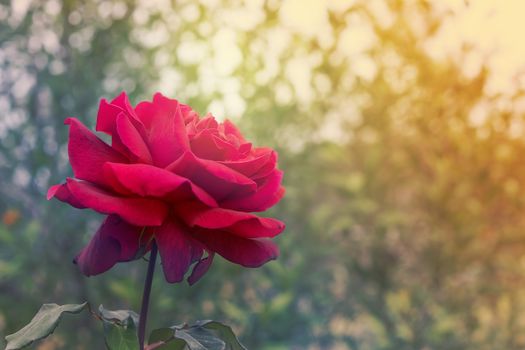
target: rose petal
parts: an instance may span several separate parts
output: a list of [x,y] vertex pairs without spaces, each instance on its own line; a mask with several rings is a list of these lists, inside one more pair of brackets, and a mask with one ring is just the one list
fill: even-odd
[[116,129],[119,137],[123,145],[134,155],[139,159],[137,160],[144,162],[148,164],[152,164],[152,157],[148,147],[140,133],[130,119],[123,113],[118,115],[116,122]]
[[247,267],[258,267],[271,260],[276,259],[279,254],[279,250],[276,244],[268,239],[249,239],[241,237],[221,231],[209,230],[202,229],[195,232],[192,236],[202,242],[206,247],[222,256],[226,259],[234,263]]
[[275,169],[273,173],[267,178],[263,184],[259,186],[258,190],[254,193],[246,196],[235,197],[221,202],[220,206],[224,208],[248,212],[258,212],[263,211],[271,207],[280,201],[280,199],[284,196],[285,190],[281,185],[283,175],[282,171]]
[[205,117],[197,121],[196,128],[199,132],[200,131],[207,129],[215,130],[217,129],[219,124],[218,123],[213,116],[209,113],[205,116]]
[[[109,103],[104,99],[101,100],[98,112],[96,130],[104,132],[112,136],[112,147],[124,154],[130,153],[141,161],[151,164],[151,156],[147,147],[144,147],[146,136],[144,127],[136,115],[125,92],[123,92]],[[120,131],[118,130],[120,123]]]
[[76,208],[80,209],[84,209],[88,207],[81,204],[71,193],[68,188],[67,184],[61,184],[55,185],[50,188],[47,193],[47,201],[55,197],[61,201],[69,204]]
[[155,238],[157,242],[164,272],[166,280],[170,283],[175,283],[183,280],[184,276],[192,262],[194,255],[200,251],[200,257],[203,253],[203,249],[198,242],[194,242],[184,231],[180,224],[173,221],[168,221],[161,226],[155,233]]
[[147,251],[146,245],[150,236],[143,232],[143,228],[130,225],[115,215],[109,215],[92,238],[90,242],[77,256],[74,261],[78,265],[81,272],[87,276],[97,275],[108,270],[118,262],[133,260],[137,255]]
[[97,117],[96,130],[97,131],[103,132],[109,135],[113,135],[114,133],[116,120],[118,115],[125,111],[120,107],[110,103],[108,103],[106,99],[101,99],[99,106]]
[[118,115],[125,114],[124,110],[117,106],[113,105],[109,103],[103,98],[100,103],[98,112],[96,130],[100,131],[112,136],[112,140],[111,147],[115,150],[129,157],[129,151],[123,143],[121,139],[116,131],[116,122]]
[[255,180],[264,178],[271,174],[276,168],[278,159],[278,153],[268,148],[255,148],[254,153],[255,156],[266,153],[271,150],[270,159],[254,174],[249,177]]
[[176,209],[180,217],[191,227],[197,226],[202,228],[211,229],[219,229],[246,238],[274,237],[283,231],[285,227],[284,223],[278,220],[271,218],[262,218],[249,213],[241,212],[220,208],[209,208],[205,207],[199,203],[187,204],[182,205]]
[[110,102],[111,104],[120,108],[130,117],[134,120],[138,120],[138,118],[133,108],[125,91],[124,91],[116,97]]
[[173,201],[181,201],[195,198],[209,206],[217,206],[216,202],[209,194],[186,178],[180,176],[166,170],[152,166],[143,164],[129,164],[107,163],[104,166],[104,171],[109,177],[113,177],[119,185],[133,193],[141,196],[160,197],[164,197]]
[[68,149],[69,157],[73,172],[76,178],[103,185],[107,183],[100,170],[105,162],[113,162],[118,163],[127,162],[127,159],[120,153],[116,151],[96,136],[79,121],[75,118],[67,118],[64,123],[70,125]]
[[264,152],[253,157],[246,159],[235,160],[219,161],[219,163],[223,164],[236,171],[250,178],[264,168],[271,167],[273,170],[275,167],[275,156],[273,155],[274,151],[270,149],[268,152]]
[[189,284],[192,285],[202,278],[204,274],[208,271],[213,261],[214,255],[213,253],[209,253],[209,255],[205,258],[201,259],[194,267],[191,274],[187,279]]
[[168,99],[159,93],[155,94],[152,102],[142,102],[137,105],[136,110],[137,115],[144,125],[148,135],[148,143],[154,164],[160,167],[164,167],[172,162],[180,156],[185,150],[189,149],[189,142],[186,133],[184,121],[184,117],[181,111],[181,107],[178,101],[173,99]]
[[223,122],[223,125],[225,134],[231,134],[235,136],[241,143],[245,143],[246,141],[243,136],[241,132],[239,130],[232,122],[227,119]]
[[96,130],[107,133],[109,135],[114,135],[115,128],[117,116],[121,113],[123,113],[128,117],[133,120],[139,121],[134,110],[129,101],[127,94],[123,92],[120,94],[110,102],[105,99],[101,99],[98,110],[97,119]]
[[114,214],[118,215],[129,223],[138,226],[160,226],[167,214],[167,208],[164,203],[157,200],[145,198],[139,198],[119,197],[87,182],[78,182],[69,178],[67,180],[67,188],[72,196],[66,198],[62,198],[57,196],[57,198],[73,205],[78,204],[104,214]]
[[257,185],[253,180],[217,162],[198,158],[190,152],[186,152],[178,159],[167,167],[166,169],[189,179],[210,194],[218,201],[234,193],[251,193],[255,192]]
[[225,152],[224,147],[221,147],[216,143],[215,138],[210,129],[205,129],[193,137],[190,142],[191,149],[194,154],[198,157],[204,159],[217,160],[221,160],[225,159]]

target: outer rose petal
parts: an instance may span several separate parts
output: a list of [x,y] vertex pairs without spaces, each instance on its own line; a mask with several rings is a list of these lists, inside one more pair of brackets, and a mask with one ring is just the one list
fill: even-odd
[[113,215],[107,217],[88,245],[76,256],[75,261],[82,273],[88,276],[100,274],[108,270],[118,262],[127,261],[131,260],[141,253],[141,250],[146,251],[146,244],[150,235],[142,233],[143,229],[139,227],[130,225],[125,222],[117,216]]
[[185,178],[163,169],[143,164],[128,164],[106,163],[104,166],[105,173],[114,177],[118,184],[135,194],[146,197],[165,197],[174,201],[182,201],[196,198],[207,205],[212,206],[217,206],[216,201],[202,189]]
[[116,122],[116,130],[121,141],[124,146],[135,156],[141,161],[150,164],[152,163],[152,157],[149,150],[147,145],[144,140],[141,134],[137,129],[131,119],[123,113],[118,115]]
[[121,197],[116,196],[92,184],[85,182],[78,182],[68,178],[67,181],[67,188],[70,194],[67,198],[65,196],[59,197],[60,192],[56,192],[57,198],[70,204],[77,207],[80,205],[105,214],[116,214],[131,224],[139,226],[160,226],[167,214],[167,208],[164,203],[154,199]]
[[283,175],[282,171],[275,169],[274,171],[258,189],[256,192],[247,196],[241,196],[232,198],[221,202],[220,206],[225,208],[248,212],[257,212],[266,210],[276,204],[283,196],[286,190],[281,185]]
[[273,237],[277,235],[283,231],[285,227],[284,223],[278,220],[270,218],[262,218],[248,213],[219,208],[207,208],[199,204],[185,204],[177,208],[177,212],[184,221],[190,226],[196,226],[208,229],[215,229],[228,232],[244,238],[250,238]]
[[258,267],[271,260],[276,259],[279,254],[279,250],[276,244],[268,239],[250,239],[244,238],[225,232],[213,230],[206,230],[202,229],[195,232],[192,236],[200,241],[212,251],[216,252],[231,262],[247,267]]
[[108,103],[106,99],[101,99],[99,106],[97,118],[96,130],[104,132],[109,135],[113,135],[114,133],[117,116],[121,113],[125,113],[129,117],[133,119],[139,121],[129,101],[127,94],[123,92],[109,103]]
[[134,120],[138,120],[138,118],[132,106],[129,101],[129,99],[125,91],[123,91],[123,92],[113,99],[110,103],[115,106],[120,107],[124,112]]
[[165,97],[159,93],[154,95],[153,102],[142,102],[137,105],[136,112],[146,129],[148,136],[148,143],[154,164],[160,167],[165,167],[179,157],[185,150],[189,149],[189,143],[185,128],[184,119],[179,102]]
[[69,136],[68,150],[70,162],[73,169],[74,174],[76,178],[99,184],[107,184],[100,170],[105,162],[111,162],[120,163],[127,162],[127,159],[120,153],[116,151],[96,136],[79,121],[74,118],[67,118],[64,123],[70,125]]
[[155,238],[158,244],[159,251],[166,280],[170,283],[175,283],[183,280],[184,276],[196,255],[202,256],[203,252],[202,246],[196,242],[184,232],[184,228],[176,222],[172,221],[167,221],[155,232]]
[[190,152],[186,152],[178,159],[167,167],[166,169],[189,179],[209,193],[217,200],[221,200],[233,193],[239,193],[243,194],[255,192],[257,186],[255,182],[249,178],[219,163],[212,161],[198,158]]
[[74,207],[79,209],[83,209],[87,208],[74,197],[71,193],[68,188],[67,183],[65,184],[61,184],[55,185],[50,188],[47,193],[47,200],[49,200],[54,197],[55,197],[61,201],[69,204]]
[[97,117],[96,130],[97,131],[103,132],[109,135],[113,135],[115,129],[116,119],[118,115],[124,111],[123,109],[115,105],[108,103],[106,99],[101,99],[99,106]]
[[200,260],[195,266],[192,271],[191,275],[187,279],[189,284],[192,285],[196,283],[209,269],[213,261],[214,255],[213,253],[209,253],[209,256],[205,258]]

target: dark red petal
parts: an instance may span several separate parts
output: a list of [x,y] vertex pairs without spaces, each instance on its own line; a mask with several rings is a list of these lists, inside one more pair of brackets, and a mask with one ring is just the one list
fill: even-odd
[[100,274],[108,270],[118,262],[133,260],[141,251],[145,252],[149,236],[142,234],[143,228],[130,225],[115,215],[112,215],[107,217],[89,243],[76,257],[75,261],[82,273],[88,276]]
[[285,227],[284,223],[278,220],[270,218],[262,218],[249,213],[219,208],[207,208],[197,203],[198,204],[186,204],[177,208],[180,217],[190,226],[196,226],[208,229],[218,229],[229,232],[242,237],[248,238],[274,237],[283,231]]
[[245,196],[234,197],[221,202],[220,207],[247,212],[257,212],[264,211],[278,203],[283,196],[284,196],[285,190],[281,185],[283,174],[281,170],[276,169],[258,189],[255,193]]
[[217,162],[198,158],[190,152],[186,152],[178,159],[167,167],[166,169],[189,179],[210,194],[218,201],[234,193],[246,194],[255,192],[257,185],[253,180]]
[[191,274],[187,279],[189,284],[192,285],[202,278],[204,274],[208,271],[213,261],[214,255],[213,253],[209,253],[209,255],[205,258],[201,259],[194,267]]
[[118,115],[116,122],[116,129],[119,137],[123,145],[134,155],[139,159],[137,160],[150,164],[152,163],[152,157],[149,150],[148,146],[144,140],[142,136],[128,116],[123,113]]
[[144,125],[148,136],[148,143],[154,164],[160,167],[164,167],[174,161],[185,151],[189,149],[189,142],[186,133],[184,119],[181,110],[181,106],[177,100],[169,99],[158,93],[155,94],[152,102],[142,102],[137,105],[136,110],[137,115]]
[[55,185],[49,188],[47,195],[47,199],[49,200],[54,197],[55,197],[61,201],[69,204],[76,208],[83,209],[87,207],[83,205],[71,194],[68,188],[67,183],[65,184],[61,184]]
[[145,198],[137,198],[119,197],[92,184],[85,182],[78,182],[72,179],[67,179],[67,187],[77,203],[101,213],[108,214],[116,214],[129,223],[138,226],[160,226],[167,214],[167,206],[162,202],[157,200]]
[[209,206],[217,206],[216,202],[211,196],[198,186],[192,183],[188,179],[175,174],[167,170],[144,164],[129,164],[107,163],[104,166],[104,172],[110,177],[114,178],[118,184],[131,192],[140,196],[161,197],[175,201],[189,200],[195,198]]
[[225,232],[213,230],[206,230],[202,229],[195,232],[192,236],[202,242],[206,247],[222,256],[226,259],[234,263],[247,267],[258,267],[269,261],[277,258],[279,254],[279,250],[276,244],[268,239],[250,239],[244,238]]
[[121,154],[113,149],[96,136],[79,121],[74,118],[67,118],[64,123],[70,125],[68,149],[69,157],[73,172],[76,178],[99,184],[107,184],[101,172],[102,165],[106,162],[114,162],[116,163],[127,162],[126,158]]
[[170,283],[174,283],[182,281],[186,272],[191,264],[196,251],[200,251],[202,257],[203,250],[200,244],[194,241],[184,232],[184,228],[179,224],[173,221],[168,221],[156,230],[155,237],[158,247],[166,280]]

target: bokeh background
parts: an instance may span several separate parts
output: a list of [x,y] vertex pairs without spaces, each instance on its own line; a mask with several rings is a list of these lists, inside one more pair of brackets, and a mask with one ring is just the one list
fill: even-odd
[[[256,143],[278,149],[288,195],[270,214],[287,222],[287,231],[277,238],[282,253],[280,259],[255,270],[239,268],[218,258],[205,278],[194,286],[166,284],[158,272],[153,291],[151,328],[209,318],[231,323],[249,349],[475,350],[525,349],[525,86],[524,1],[323,0],[207,1],[1,0],[0,11],[0,336],[4,336],[25,325],[43,302],[75,303],[87,300],[111,309],[124,308],[138,309],[146,264],[143,260],[121,265],[101,276],[84,278],[70,261],[97,228],[102,216],[44,199],[47,188],[71,174],[67,157],[65,117],[76,116],[93,128],[99,100],[127,90],[134,104],[158,91],[192,105],[201,114],[212,111],[218,119],[230,118]],[[103,349],[100,325],[87,315],[69,318],[52,337],[36,346],[40,349]]]

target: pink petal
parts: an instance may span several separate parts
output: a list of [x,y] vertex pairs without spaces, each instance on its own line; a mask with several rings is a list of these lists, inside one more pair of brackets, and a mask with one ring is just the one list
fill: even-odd
[[253,180],[217,162],[198,158],[190,152],[186,152],[178,159],[167,167],[166,169],[187,178],[213,196],[216,200],[220,200],[234,193],[246,194],[255,192],[257,185]]
[[[63,200],[74,206],[78,203],[83,206],[105,214],[114,214],[118,215],[129,223],[138,226],[157,226],[161,225],[168,212],[166,205],[162,202],[154,199],[121,197],[116,196],[112,193],[106,191],[95,185],[85,182],[79,182],[68,178],[67,181],[67,187],[71,195],[72,201],[68,198]],[[63,199],[57,196],[61,200]]]
[[99,184],[107,184],[101,172],[102,165],[106,162],[114,162],[118,163],[127,162],[127,159],[123,155],[116,151],[96,136],[79,121],[74,118],[67,118],[64,123],[70,125],[68,149],[69,157],[73,172],[76,178]]
[[198,186],[192,183],[187,179],[166,170],[145,164],[130,164],[106,163],[104,166],[104,172],[110,177],[114,178],[118,185],[123,187],[130,192],[144,197],[148,196],[153,197],[161,197],[178,202],[195,198],[209,206],[217,206],[216,201],[207,193]]
[[146,252],[146,246],[149,236],[142,233],[143,228],[130,225],[115,215],[112,215],[107,217],[89,243],[77,256],[74,261],[78,265],[81,272],[87,276],[96,275],[104,272],[108,270],[118,262],[129,261]]
[[189,203],[180,206],[176,210],[180,217],[191,227],[197,226],[202,228],[211,229],[219,229],[246,238],[274,237],[283,231],[285,227],[284,223],[278,220],[270,218],[262,218],[249,213],[241,212],[220,208],[208,208],[198,203],[194,204]]
[[247,267],[258,267],[269,261],[277,258],[279,254],[279,250],[276,244],[268,239],[249,239],[240,237],[226,232],[211,230],[206,230],[202,229],[195,232],[192,236],[199,240],[209,249],[215,252],[232,262]]
[[184,121],[184,117],[181,111],[181,106],[177,100],[169,99],[159,93],[155,94],[152,102],[142,102],[137,105],[136,110],[137,115],[144,125],[148,136],[148,143],[154,164],[160,167],[164,167],[172,162],[180,156],[185,150],[189,149],[189,142],[186,133]]
[[183,227],[179,224],[173,221],[168,221],[156,230],[155,237],[158,245],[166,280],[170,283],[174,283],[182,281],[186,272],[189,268],[196,253],[200,252],[201,257],[204,251],[198,242],[194,242],[184,231]]
[[255,193],[244,196],[234,197],[221,202],[220,206],[225,208],[248,212],[257,212],[264,211],[278,203],[283,196],[284,196],[285,190],[281,185],[283,175],[282,171],[275,169],[273,173],[263,182]]

